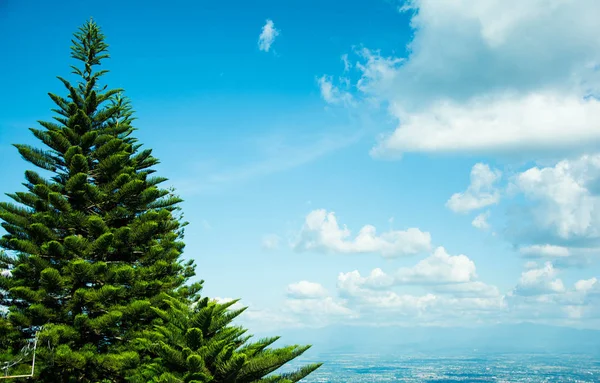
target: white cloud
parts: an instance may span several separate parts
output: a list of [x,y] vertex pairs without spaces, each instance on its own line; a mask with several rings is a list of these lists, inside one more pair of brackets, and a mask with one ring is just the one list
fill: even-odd
[[[259,307],[249,304],[247,310],[243,312],[239,319],[241,324],[245,327],[252,329],[253,332],[265,332],[272,334],[273,330],[286,328],[321,327],[334,323],[341,320],[358,318],[358,314],[350,308],[346,307],[346,301],[337,299],[326,295],[321,295],[317,297],[308,298],[304,296],[287,295],[289,297],[275,307]],[[226,302],[232,300],[228,298],[219,299],[220,302]],[[238,308],[239,302],[232,307]]]
[[353,100],[352,95],[348,92],[342,90],[338,87],[334,85],[330,76],[325,76],[325,75],[317,79],[322,97],[327,103],[332,104],[341,104],[348,105],[352,104]]
[[492,151],[517,152],[515,151],[587,147],[591,141],[600,139],[600,131],[594,128],[600,125],[600,102],[594,98],[584,99],[580,96],[552,94],[546,92],[521,95],[503,94],[495,96],[476,98],[464,103],[445,101],[435,102],[427,111],[410,113],[392,108],[392,112],[403,122],[391,135],[384,136],[372,152],[375,156],[398,152],[464,152],[480,153]]
[[445,205],[453,211],[461,213],[479,209],[490,205],[497,204],[500,199],[500,194],[494,185],[501,178],[501,172],[498,170],[492,170],[487,164],[477,163],[472,168],[470,176],[470,184],[465,192],[454,193]]
[[281,310],[282,314],[295,319],[304,325],[317,326],[323,326],[338,320],[358,317],[357,313],[346,305],[347,301],[333,298],[321,284],[307,281],[301,281],[287,286],[287,298],[283,303]]
[[379,253],[385,257],[393,257],[416,254],[428,250],[431,245],[431,237],[428,232],[424,232],[416,228],[410,228],[404,231],[397,231],[391,230],[377,235],[375,226],[369,225],[363,226],[354,239],[350,239],[352,233],[345,227],[340,227],[333,212],[328,212],[323,209],[311,211],[307,216],[304,224],[294,248],[299,251],[320,251],[342,253]]
[[297,316],[285,311],[284,309],[279,308],[275,309],[257,308],[251,306],[240,316],[239,320],[240,324],[247,328],[252,329],[253,332],[267,332],[272,335],[273,330],[306,327],[307,323]]
[[529,261],[525,263],[524,268],[527,269],[534,269],[539,267],[538,263],[534,261]]
[[522,247],[519,250],[520,254],[526,257],[536,257],[534,258],[542,257],[553,258],[562,257],[566,257],[570,256],[569,249],[565,247],[559,246],[550,245],[546,244],[547,245],[534,245]]
[[267,52],[269,51],[275,39],[279,35],[279,31],[275,28],[272,20],[267,19],[265,25],[262,27],[262,31],[259,37],[258,44],[260,50]]
[[394,292],[387,291],[385,292],[363,296],[361,297],[364,302],[381,309],[395,310],[399,314],[407,315],[408,314],[415,314],[415,312],[422,312],[436,303],[437,297],[433,294],[427,294],[419,296],[406,294],[398,294]]
[[371,289],[384,289],[389,287],[393,285],[395,281],[393,277],[388,275],[379,268],[377,268],[372,270],[370,274],[365,278],[364,285]]
[[561,293],[565,291],[564,285],[561,279],[556,278],[558,272],[550,262],[546,262],[542,268],[532,269],[523,272],[519,281],[514,290],[514,294],[528,296],[542,296],[546,294]]
[[493,298],[501,297],[501,293],[497,287],[485,283],[481,281],[470,281],[470,282],[435,285],[431,287],[437,294],[449,294],[455,297]]
[[372,154],[385,156],[406,152],[449,152],[456,151],[473,153],[523,150],[586,147],[600,136],[600,101],[585,96],[598,93],[600,86],[600,39],[600,26],[592,15],[600,14],[600,3],[594,0],[543,0],[521,1],[490,0],[475,2],[463,0],[410,0],[406,9],[413,11],[411,22],[414,33],[406,58],[388,57],[375,50],[362,49],[358,52],[361,77],[356,85],[361,98],[378,100],[399,123],[394,133],[383,136]]
[[422,296],[418,296],[406,294],[400,295],[392,291],[373,289],[373,281],[381,277],[381,270],[372,272],[370,276],[366,278],[362,277],[358,271],[339,273],[337,286],[341,295],[351,300],[357,305],[369,307],[373,309],[386,309],[407,310],[411,312],[420,311],[435,302],[436,298],[434,294],[427,294]]
[[[412,267],[400,269],[399,274],[420,276],[413,280],[409,280],[410,286],[377,268],[364,277],[357,271],[339,273],[337,283],[339,298],[331,297],[319,283],[304,281],[287,286],[288,299],[275,310],[251,310],[245,317],[267,329],[271,326],[298,327],[318,327],[335,324],[374,324],[393,323],[431,325],[461,326],[467,321],[474,321],[480,324],[517,321],[530,321],[560,325],[581,323],[600,314],[597,309],[600,289],[596,278],[576,281],[572,288],[566,288],[557,276],[559,272],[549,263],[525,270],[515,288],[504,294],[496,287],[477,280],[472,260],[450,256],[440,247],[436,253]],[[423,272],[436,263],[433,269],[446,271]],[[469,271],[456,272],[461,268]],[[412,291],[395,291],[395,289]]]
[[311,282],[307,281],[299,281],[301,282],[290,284],[287,288],[287,295],[292,298],[299,299],[305,299],[322,298],[328,295],[327,291],[323,286],[318,283]]
[[393,286],[408,285],[435,286],[453,284],[465,284],[465,286],[453,288],[452,287],[444,288],[438,287],[436,291],[445,292],[462,292],[466,293],[479,291],[483,291],[488,288],[487,285],[475,282],[477,275],[474,262],[464,255],[450,256],[443,247],[438,247],[430,256],[418,262],[415,266],[400,268],[392,275],[388,275],[379,268],[373,269],[369,275],[364,278],[357,270],[346,273],[341,273],[338,277],[338,287],[343,291],[352,295],[361,294],[361,291],[374,290],[384,290]]
[[348,56],[348,54],[343,54],[345,55],[342,55],[341,59],[344,65],[344,72],[345,72],[349,71],[352,65],[351,64],[349,61]]
[[357,314],[352,310],[330,297],[323,297],[320,299],[290,299],[285,302],[285,308],[295,314],[305,319],[309,316],[314,322],[316,320],[324,324],[337,317],[356,317]]
[[[483,297],[498,296],[498,290],[494,287],[475,280],[477,276],[474,262],[465,255],[449,255],[443,247],[438,247],[430,256],[422,260],[412,267],[404,267],[389,275],[379,268],[373,269],[369,275],[363,278],[358,270],[339,274],[337,286],[342,296],[359,297],[365,302],[392,304],[389,302],[419,302],[419,300],[398,295],[389,290],[392,286],[417,285],[433,289],[436,293],[445,294],[450,294],[456,297],[465,297],[470,296]],[[430,297],[425,300],[430,302]]]
[[278,236],[274,234],[267,234],[269,235],[265,235],[262,239],[262,248],[266,250],[273,250],[278,249],[280,244],[281,238]]
[[358,271],[354,270],[355,271],[344,273],[339,273],[337,282],[337,286],[343,295],[348,295],[353,296],[360,295],[362,291],[367,291],[362,287],[365,285],[366,279],[362,277]]
[[585,292],[589,291],[596,286],[598,286],[598,281],[595,277],[590,279],[584,280],[580,280],[575,283],[575,290],[578,291]]
[[338,287],[343,293],[347,293],[351,295],[361,295],[363,291],[366,293],[367,289],[372,290],[379,290],[386,289],[394,285],[395,281],[393,277],[386,274],[380,268],[376,268],[366,277],[362,277],[357,270],[345,273],[340,273],[338,277]]
[[457,255],[455,256],[449,255],[443,247],[438,247],[431,256],[421,261],[411,268],[403,268],[399,269],[395,276],[398,283],[421,284],[434,284],[463,283],[472,281],[477,277],[475,263],[465,255]]
[[[454,310],[462,310],[470,312],[472,316],[474,316],[475,323],[480,322],[480,323],[492,319],[497,322],[497,318],[493,317],[504,311],[507,307],[505,297],[500,295],[501,296],[487,297],[482,298],[478,297],[470,298],[451,299],[444,301],[446,309],[450,312]],[[488,314],[490,317],[485,317],[481,314]]]
[[585,307],[581,306],[574,306],[570,305],[564,307],[564,310],[567,314],[569,318],[574,319],[579,319],[583,316],[585,311]]
[[[412,267],[399,269],[401,274],[419,277],[406,281],[396,279],[377,268],[364,277],[357,271],[339,273],[337,283],[339,298],[331,297],[319,283],[304,281],[287,286],[288,299],[275,310],[252,310],[249,314],[250,320],[261,322],[263,326],[283,324],[287,327],[310,326],[321,326],[344,323],[349,324],[397,323],[431,325],[462,325],[467,321],[486,323],[532,321],[559,325],[581,323],[600,314],[597,309],[600,289],[596,278],[576,281],[572,288],[566,288],[558,276],[559,271],[548,262],[541,266],[535,265],[523,272],[515,288],[504,294],[496,287],[477,280],[474,267],[471,261],[460,256],[451,257],[440,247],[435,254]],[[433,263],[438,263],[433,272],[427,271]],[[405,282],[415,285],[406,286]],[[456,272],[461,269],[467,272]]]
[[10,270],[5,269],[0,271],[0,276],[8,278],[12,276],[12,274]]
[[[505,309],[506,303],[503,296],[495,286],[491,286],[479,281],[461,283],[432,285],[422,284],[428,290],[420,294],[413,294],[401,293],[391,290],[390,277],[385,275],[380,269],[375,269],[368,277],[362,277],[358,271],[338,274],[338,288],[340,295],[346,298],[351,306],[360,312],[362,319],[372,318],[378,322],[388,319],[393,321],[399,317],[418,319],[420,324],[433,323],[442,320],[444,324],[451,318],[465,318],[471,315],[481,318],[481,312],[493,313]],[[395,281],[398,288],[402,284]],[[384,281],[384,283],[373,283],[376,281]]]
[[487,230],[491,227],[490,226],[487,220],[488,220],[490,216],[490,212],[486,210],[486,212],[480,214],[475,217],[472,222],[472,226],[481,230]]
[[[560,241],[600,239],[600,199],[597,188],[600,184],[600,155],[595,155],[584,155],[576,159],[559,161],[555,166],[540,168],[534,167],[516,175],[512,186],[518,190],[535,205],[526,211],[530,226],[539,232],[543,232],[552,239]],[[523,222],[523,217],[519,215],[518,220]]]
[[597,309],[599,303],[598,284],[597,278],[583,279],[575,282],[573,288],[567,288],[557,276],[559,272],[549,261],[542,266],[537,266],[522,273],[521,278],[516,286],[507,296],[513,317],[521,320],[548,321],[561,325],[590,324],[588,320],[597,318],[600,313]]

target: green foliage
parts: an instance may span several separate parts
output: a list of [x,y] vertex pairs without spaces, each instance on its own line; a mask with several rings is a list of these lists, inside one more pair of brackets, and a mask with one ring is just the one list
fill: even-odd
[[[307,347],[267,348],[275,339],[246,343],[243,329],[229,324],[242,310],[228,310],[229,305],[220,305],[198,296],[202,283],[188,284],[195,271],[193,261],[182,261],[184,226],[179,206],[181,200],[172,189],[159,188],[166,178],[151,176],[158,160],[133,137],[133,109],[121,90],[101,87],[98,83],[107,70],[95,70],[108,55],[104,37],[96,24],[89,20],[74,36],[71,56],[81,64],[72,67],[77,83],[58,77],[66,89],[66,97],[51,93],[50,97],[56,105],[54,122],[39,121],[41,128],[30,130],[44,145],[43,149],[25,145],[15,145],[24,160],[41,169],[41,173],[30,170],[25,173],[24,191],[7,194],[15,203],[0,202],[0,222],[6,233],[0,240],[0,315],[0,360],[12,360],[35,334],[39,332],[35,381],[42,382],[234,382],[296,382],[319,366],[311,365],[290,374],[268,375],[304,352]],[[24,363],[13,371],[27,371]]]
[[136,344],[150,356],[150,361],[142,366],[132,380],[137,383],[148,382],[154,383],[173,382],[181,383],[214,382],[248,383],[253,382],[297,382],[318,368],[321,364],[311,364],[292,372],[278,375],[272,373],[293,359],[304,353],[309,347],[291,346],[275,349],[269,348],[279,337],[263,339],[253,343],[249,342],[250,336],[244,336],[246,330],[238,326],[231,326],[232,321],[246,309],[229,310],[237,301],[220,304],[207,298],[199,298],[191,305],[178,299],[165,295],[161,307],[152,307],[161,320],[153,329],[146,331],[136,340]]
[[10,270],[11,276],[0,278],[0,305],[6,308],[0,322],[1,347],[7,349],[7,356],[17,353],[23,340],[29,339],[39,330],[37,381],[124,381],[125,370],[139,365],[139,354],[128,349],[128,342],[151,325],[155,315],[150,307],[165,291],[185,300],[189,290],[185,283],[193,273],[193,264],[181,262],[183,224],[175,214],[181,200],[158,186],[164,179],[150,179],[151,167],[158,162],[147,148],[143,151],[132,136],[133,112],[128,100],[118,91],[98,87],[98,81],[106,71],[94,71],[107,56],[107,45],[97,25],[91,20],[76,32],[71,55],[82,64],[72,68],[79,79],[75,84],[59,77],[69,94],[65,97],[49,94],[56,106],[55,122],[40,122],[41,129],[30,129],[46,148],[41,149],[25,145],[15,145],[23,158],[44,172],[26,171],[26,191],[10,194],[15,203],[0,203],[0,218],[7,233],[0,240],[0,246],[7,251],[0,259],[0,270]]

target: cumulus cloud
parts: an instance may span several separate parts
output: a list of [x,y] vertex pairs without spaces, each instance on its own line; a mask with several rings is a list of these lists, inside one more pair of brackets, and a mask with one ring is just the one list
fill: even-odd
[[563,309],[566,313],[570,319],[579,319],[583,316],[585,311],[585,307],[581,306],[568,305],[563,308]]
[[259,37],[258,42],[259,49],[262,51],[269,52],[271,46],[274,42],[276,37],[279,35],[279,31],[275,27],[273,21],[267,18],[265,25],[262,27],[262,31]]
[[367,278],[362,277],[358,271],[354,270],[355,271],[343,273],[339,273],[337,281],[337,286],[341,293],[346,296],[353,296],[362,295],[362,293],[366,291],[364,287]]
[[396,280],[400,283],[433,284],[460,283],[469,282],[473,280],[477,277],[475,263],[465,255],[459,255],[453,256],[447,253],[443,247],[438,247],[431,256],[421,261],[411,268],[400,268],[396,274]]
[[284,307],[275,309],[269,308],[258,308],[250,305],[249,309],[244,312],[239,318],[239,323],[245,327],[257,332],[265,332],[272,333],[273,330],[305,327],[309,324],[298,316],[286,311]]
[[361,276],[360,272],[356,270],[349,272],[339,274],[337,285],[343,295],[350,295],[352,296],[363,295],[370,289],[375,290],[388,288],[394,284],[394,279],[382,271],[380,268],[375,269],[366,277]]
[[331,323],[336,320],[352,318],[356,318],[358,314],[346,305],[346,301],[332,297],[322,285],[318,283],[306,281],[301,281],[287,286],[287,299],[283,302],[282,312],[289,316],[296,318],[301,323],[318,326],[323,326]]
[[362,301],[380,309],[395,310],[398,314],[403,315],[419,313],[427,309],[436,303],[437,297],[433,294],[416,295],[404,294],[397,294],[396,292],[388,291],[362,296]]
[[372,154],[384,156],[407,152],[467,152],[471,153],[585,147],[600,137],[600,102],[590,95],[598,95],[600,87],[600,39],[600,27],[592,15],[600,13],[600,3],[594,0],[552,0],[517,1],[491,0],[476,2],[445,0],[411,0],[401,9],[412,13],[411,24],[415,34],[404,57],[392,57],[372,49],[357,50],[360,78],[357,82],[358,95],[365,99],[378,100],[399,123],[395,131],[382,137]]
[[465,192],[461,192],[453,194],[445,205],[453,211],[462,213],[483,208],[490,205],[497,204],[500,198],[500,194],[494,185],[501,178],[501,172],[498,170],[493,170],[487,165],[482,163],[478,163],[473,166],[470,175],[470,184]]
[[578,291],[583,292],[587,292],[591,290],[595,287],[598,286],[598,281],[595,277],[590,279],[584,280],[580,280],[575,283],[575,290]]
[[[286,323],[286,327],[301,326],[322,326],[337,323],[395,323],[414,324],[416,319],[421,324],[461,325],[466,320],[475,320],[479,323],[490,323],[518,321],[539,321],[556,324],[581,323],[588,318],[597,318],[600,289],[597,278],[582,279],[574,283],[572,288],[567,288],[558,277],[559,272],[549,261],[543,265],[532,264],[529,269],[524,271],[514,289],[504,295],[497,287],[478,280],[472,262],[458,256],[450,256],[441,248],[430,257],[412,267],[401,268],[399,274],[420,277],[406,281],[394,277],[394,273],[387,274],[378,267],[363,277],[357,270],[339,273],[337,283],[339,298],[331,297],[319,283],[304,281],[288,285],[288,298],[276,311],[253,310],[250,315],[254,320],[273,321],[277,323]],[[433,269],[446,271],[422,272],[424,265],[440,264]],[[455,272],[465,268],[467,272]]]
[[304,281],[288,285],[287,298],[277,310],[269,312],[255,311],[251,313],[252,319],[260,318],[264,321],[274,320],[287,326],[323,326],[338,323],[356,324],[377,323],[395,323],[414,324],[416,319],[421,324],[461,325],[466,320],[475,320],[479,323],[490,323],[518,321],[532,321],[557,324],[579,323],[600,314],[596,308],[599,302],[600,289],[597,278],[581,279],[568,289],[558,277],[559,271],[550,262],[540,265],[533,263],[523,272],[515,287],[505,295],[496,287],[477,279],[474,263],[464,255],[450,256],[441,246],[430,256],[411,267],[404,267],[393,273],[386,273],[380,268],[373,269],[370,273],[364,276],[357,270],[339,273],[337,281],[338,298],[330,296],[320,283]]
[[[255,331],[272,333],[274,329],[306,328],[307,327],[321,327],[336,323],[342,320],[358,318],[358,314],[352,309],[346,306],[346,301],[342,300],[326,295],[321,295],[308,298],[302,295],[298,296],[288,294],[288,297],[280,304],[275,307],[260,307],[252,304],[248,304],[248,309],[241,314],[239,321],[244,327],[251,328]],[[227,302],[232,299],[227,298],[216,298],[220,302]],[[242,307],[238,302],[232,307],[235,309]]]
[[[430,256],[420,261],[414,266],[401,268],[391,275],[387,274],[379,268],[373,269],[369,275],[364,278],[357,270],[346,273],[340,273],[338,280],[338,288],[348,293],[357,292],[362,289],[375,290],[382,290],[394,286],[411,284],[427,286],[438,285],[468,283],[473,282],[477,277],[475,263],[464,254],[454,256],[447,253],[443,247],[438,247]],[[482,284],[473,284],[462,289],[473,291],[482,288]],[[452,291],[451,287],[444,291]],[[453,291],[461,290],[458,288]]]
[[523,272],[517,285],[514,290],[514,294],[519,295],[536,295],[538,296],[547,294],[560,293],[565,292],[565,287],[561,279],[556,278],[558,271],[553,266],[551,262],[546,262],[543,267],[528,270]]
[[[413,313],[424,309],[437,300],[434,294],[426,294],[421,296],[406,294],[401,295],[389,290],[380,290],[372,288],[378,283],[373,283],[376,279],[381,277],[381,269],[373,273],[368,277],[362,277],[359,272],[355,271],[339,274],[337,285],[340,295],[351,300],[356,304],[369,307],[373,309],[391,309],[402,310]],[[385,277],[387,278],[389,284],[389,277]]]
[[320,299],[312,299],[308,300],[304,299],[289,299],[284,304],[286,309],[294,314],[306,319],[309,317],[314,321],[316,320],[321,323],[324,324],[338,317],[353,318],[357,315],[354,311],[347,307],[342,303],[337,301],[331,297],[323,297]]
[[513,181],[513,186],[535,205],[527,211],[530,226],[559,241],[595,240],[600,238],[600,217],[598,213],[600,205],[600,199],[596,189],[600,179],[600,155],[584,155],[576,159],[566,159],[559,162],[554,166],[540,168],[534,167],[516,175]]
[[527,269],[533,269],[538,268],[538,263],[534,261],[529,261],[525,263],[524,268]]
[[334,213],[320,209],[310,212],[307,216],[302,229],[294,246],[297,251],[317,251],[341,253],[379,253],[385,257],[393,257],[417,254],[428,250],[431,245],[431,237],[428,232],[424,232],[416,228],[410,228],[404,231],[397,231],[391,230],[378,235],[374,226],[368,225],[362,227],[354,239],[350,239],[352,233],[344,226],[340,228]]
[[507,299],[513,318],[521,320],[550,321],[555,324],[570,325],[577,324],[582,325],[587,320],[598,318],[600,313],[597,308],[600,303],[597,278],[581,279],[574,283],[573,287],[568,287],[563,284],[562,280],[558,278],[559,270],[554,267],[552,263],[547,262],[542,266],[534,265],[523,272],[519,281],[514,289],[507,294]]
[[490,216],[490,212],[486,210],[486,212],[480,214],[475,217],[471,223],[473,227],[474,227],[481,230],[488,230],[490,227],[488,220]]
[[545,244],[547,245],[534,245],[521,247],[519,250],[520,254],[526,257],[536,258],[540,258],[544,257],[548,258],[567,257],[571,255],[568,248],[561,246],[557,246],[551,245]]
[[482,153],[488,151],[514,152],[526,150],[561,149],[569,149],[589,146],[590,141],[600,139],[600,133],[594,127],[600,126],[600,102],[594,98],[585,99],[581,96],[543,93],[534,93],[523,95],[502,94],[496,96],[477,97],[464,103],[452,101],[440,101],[433,104],[426,111],[410,113],[392,110],[403,123],[392,133],[383,137],[371,153],[376,156],[384,156],[389,153],[400,152],[459,152]]
[[380,270],[376,269],[368,277],[362,277],[358,271],[338,274],[338,291],[365,319],[375,316],[380,323],[385,317],[384,315],[391,315],[390,320],[397,319],[401,317],[419,319],[420,323],[433,323],[443,319],[443,323],[448,323],[448,319],[460,317],[465,318],[470,315],[480,316],[482,312],[491,313],[506,308],[504,297],[497,288],[478,281],[453,284],[443,284],[426,286],[428,291],[418,294],[399,293],[388,288],[384,288],[379,284],[375,284],[373,280],[385,280],[385,285],[390,283],[389,277],[384,277]]
[[311,282],[307,281],[301,281],[297,283],[290,284],[287,289],[287,296],[298,299],[303,299],[322,298],[328,295],[327,291],[323,286],[318,283]]
[[500,298],[502,295],[497,287],[485,283],[481,281],[470,281],[468,282],[436,285],[432,286],[433,291],[439,294],[448,294],[455,297],[488,298]]

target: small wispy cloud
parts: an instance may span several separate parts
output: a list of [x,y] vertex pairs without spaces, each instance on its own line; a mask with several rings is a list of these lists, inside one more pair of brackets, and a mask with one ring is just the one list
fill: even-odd
[[262,239],[262,248],[265,250],[275,250],[279,248],[280,243],[281,239],[278,235],[272,234],[267,234],[269,235],[265,235]]
[[205,219],[204,219],[200,221],[203,229],[207,231],[212,229],[212,225]]
[[474,227],[481,230],[488,230],[490,227],[488,220],[490,216],[490,211],[486,211],[476,216],[471,223],[473,227]]
[[262,28],[262,31],[259,37],[258,44],[260,50],[268,53],[275,39],[279,35],[279,31],[274,27],[274,23],[271,19],[267,19],[265,24]]
[[495,183],[499,180],[502,174],[499,170],[491,169],[488,164],[478,163],[472,167],[470,176],[471,182],[466,191],[453,194],[446,204],[448,208],[457,213],[463,213],[493,205],[498,203],[500,199],[500,195],[499,190],[495,187]]
[[311,144],[305,146],[295,147],[287,147],[285,151],[264,160],[247,165],[233,170],[211,175],[207,180],[211,183],[222,183],[237,180],[241,180],[283,171],[303,165],[338,149],[345,147],[358,140],[358,135],[351,135],[347,137],[325,137]]
[[[264,137],[259,141],[264,141],[264,145],[259,143],[260,158],[255,161],[206,174],[186,179],[174,180],[173,184],[181,194],[188,196],[199,192],[215,190],[228,184],[245,181],[253,178],[262,177],[292,169],[312,162],[328,154],[349,146],[359,141],[365,133],[361,130],[350,133],[334,133],[312,137],[287,137],[284,142],[275,143],[268,137]],[[303,144],[298,144],[297,141],[303,141]],[[295,142],[289,145],[288,142]]]
[[317,79],[317,80],[322,98],[329,104],[342,104],[348,106],[352,105],[353,101],[353,97],[349,92],[345,91],[334,85],[331,77],[324,75]]
[[344,65],[344,72],[346,72],[350,70],[351,66],[348,56],[348,54],[343,54],[345,55],[342,55],[341,59]]

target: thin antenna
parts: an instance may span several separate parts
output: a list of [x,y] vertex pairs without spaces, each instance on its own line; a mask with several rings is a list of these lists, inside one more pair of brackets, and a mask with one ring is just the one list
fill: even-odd
[[38,337],[38,332],[36,332],[36,336],[34,340],[33,357],[32,361],[32,365],[31,376],[35,375],[34,374],[35,368],[35,362],[36,352]]

